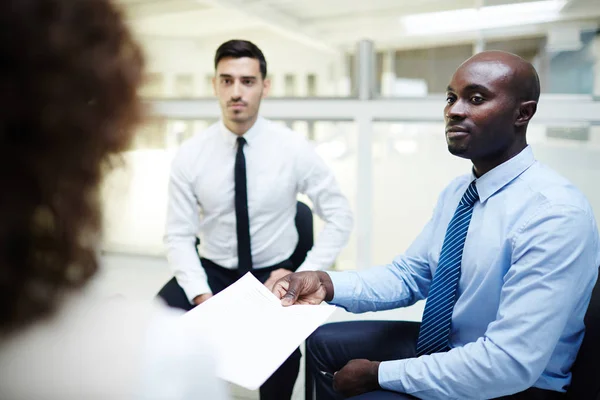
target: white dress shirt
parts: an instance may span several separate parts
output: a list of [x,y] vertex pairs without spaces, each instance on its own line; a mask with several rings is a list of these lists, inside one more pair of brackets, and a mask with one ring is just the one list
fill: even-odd
[[[320,270],[330,267],[348,240],[353,222],[348,202],[341,192],[333,174],[306,139],[296,132],[260,117],[252,128],[242,136],[248,141],[244,148],[246,166],[251,245],[253,268],[269,267],[288,259],[298,243],[298,235],[295,224],[297,193],[307,194],[313,204],[313,210],[326,224],[304,262],[298,270]],[[236,269],[238,265],[235,205],[234,168],[238,137],[219,122],[183,143],[174,159],[170,178],[168,211],[165,241],[169,263],[179,284],[184,290],[189,300],[201,294],[210,292],[205,272],[195,250],[196,234],[200,237],[199,253],[224,268]]]

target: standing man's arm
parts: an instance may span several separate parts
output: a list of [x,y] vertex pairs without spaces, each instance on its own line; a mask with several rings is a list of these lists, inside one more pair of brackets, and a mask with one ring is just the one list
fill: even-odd
[[207,281],[206,274],[199,259],[196,249],[196,237],[199,227],[199,217],[198,202],[194,192],[192,182],[186,169],[184,153],[179,151],[172,165],[169,187],[168,212],[167,217],[166,232],[164,240],[167,248],[167,255],[168,261],[178,283],[183,289],[191,304],[199,304],[211,296],[211,291]]
[[307,195],[313,203],[313,210],[325,223],[323,230],[319,233],[313,247],[308,253],[306,259],[297,271],[323,270],[332,266],[341,251],[348,241],[353,227],[353,218],[348,201],[341,191],[332,171],[318,155],[308,141],[303,140],[299,143],[296,161],[296,174],[298,181],[298,191]]

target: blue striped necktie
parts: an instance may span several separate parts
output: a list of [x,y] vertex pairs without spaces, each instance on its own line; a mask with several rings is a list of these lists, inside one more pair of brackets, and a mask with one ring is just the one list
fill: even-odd
[[424,312],[417,345],[417,356],[449,350],[448,342],[451,324],[451,319],[457,291],[464,245],[470,222],[474,205],[479,198],[474,180],[464,194],[447,229],[437,269],[430,288]]

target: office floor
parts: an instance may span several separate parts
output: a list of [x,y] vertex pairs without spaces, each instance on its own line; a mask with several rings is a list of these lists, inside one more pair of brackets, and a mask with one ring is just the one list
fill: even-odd
[[[102,267],[99,273],[92,283],[94,289],[103,294],[110,295],[120,295],[135,299],[152,299],[164,283],[171,277],[166,260],[162,257],[151,257],[111,253],[102,255]],[[329,322],[366,319],[372,320],[376,319],[391,320],[420,320],[424,304],[421,302],[406,309],[356,315],[348,313],[341,309],[337,310],[332,316]],[[258,393],[254,392],[232,385],[230,389],[231,398],[237,400],[253,400],[258,399]],[[304,367],[302,363],[300,372],[294,391],[293,400],[304,400]]]

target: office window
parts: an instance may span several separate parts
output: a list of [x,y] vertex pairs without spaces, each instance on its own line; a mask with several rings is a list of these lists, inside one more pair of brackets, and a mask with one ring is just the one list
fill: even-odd
[[174,91],[174,97],[181,98],[188,98],[193,97],[194,93],[194,76],[191,74],[178,74],[175,76]]
[[464,45],[432,48],[397,51],[395,63],[396,67],[396,77],[397,83],[395,92],[402,94],[402,90],[409,91],[413,91],[418,94],[444,93],[454,71],[463,61],[472,56],[473,50],[472,44]]
[[204,95],[210,97],[214,96],[214,92],[213,83],[214,74],[210,73],[212,74],[209,74],[205,75],[205,86]]
[[308,74],[307,77],[307,96],[312,97],[316,97],[317,95],[317,78],[315,74]]
[[146,76],[143,85],[140,90],[140,94],[142,97],[153,98],[159,98],[164,96],[164,76],[162,73],[153,72],[146,74]]
[[[593,94],[594,80],[594,67],[597,57],[593,51],[593,42],[595,35],[594,31],[578,32],[568,39],[563,39],[558,43],[553,43],[557,40],[553,36],[495,41],[486,42],[486,50],[501,50],[514,53],[533,63],[537,70],[540,77],[542,93],[573,94]],[[561,46],[556,49],[556,45]]]
[[509,40],[488,41],[485,45],[485,50],[498,50],[510,52],[516,54],[530,62],[534,62],[544,45],[545,39],[541,37],[534,38],[524,38]]
[[384,57],[385,57],[383,52],[377,52],[375,59],[375,94],[382,94],[382,89],[384,69]]
[[154,117],[149,119],[142,125],[138,129],[138,131],[134,138],[132,149],[134,150],[163,149],[165,146],[165,133],[167,124],[164,118]]
[[286,74],[284,78],[285,91],[284,94],[287,97],[293,97],[296,95],[295,80],[295,76],[291,74]]

